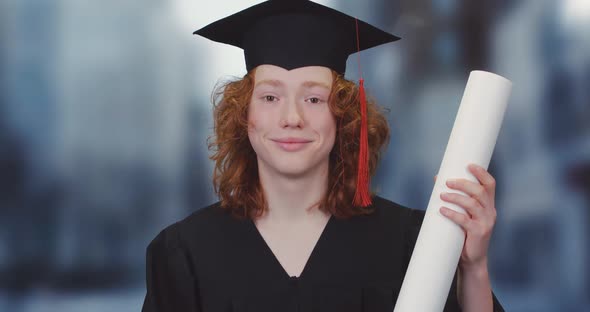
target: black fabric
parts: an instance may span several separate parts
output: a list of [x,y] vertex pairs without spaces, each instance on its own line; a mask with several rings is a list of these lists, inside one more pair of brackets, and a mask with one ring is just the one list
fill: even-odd
[[[166,228],[151,242],[147,250],[147,291],[142,312],[187,311],[213,312],[246,311],[266,312],[287,311],[389,312],[393,310],[424,215],[423,211],[410,209],[376,196],[372,201],[376,212],[367,216],[360,216],[345,220],[331,217],[325,228],[300,276],[296,278],[289,276],[279,263],[251,220],[239,220],[223,210],[217,204],[201,209],[185,219]],[[462,311],[456,300],[456,279],[452,285],[444,311]],[[504,311],[498,301],[494,295],[494,311]]]
[[[356,25],[354,18],[338,11],[307,0],[268,0],[205,26],[194,33],[217,42],[229,44],[243,49],[248,72],[259,65],[266,64],[279,66],[289,70],[300,67],[313,65],[328,67],[344,75],[348,55],[357,52]],[[358,24],[359,32],[359,51],[400,39],[369,24],[359,20]]]

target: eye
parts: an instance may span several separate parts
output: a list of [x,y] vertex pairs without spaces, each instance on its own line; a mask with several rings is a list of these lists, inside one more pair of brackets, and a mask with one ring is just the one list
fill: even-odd
[[312,98],[308,98],[307,101],[312,102],[310,103],[316,104],[321,102],[321,99],[317,97],[310,97]]
[[272,95],[265,95],[264,97],[263,95],[263,100],[268,102],[272,102],[277,100],[277,97],[276,97]]

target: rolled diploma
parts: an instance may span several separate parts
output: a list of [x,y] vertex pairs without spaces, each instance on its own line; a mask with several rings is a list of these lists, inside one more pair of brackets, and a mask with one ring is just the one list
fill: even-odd
[[461,228],[441,214],[439,210],[442,205],[460,212],[466,213],[461,207],[452,203],[441,201],[440,196],[441,192],[450,192],[466,194],[446,187],[446,180],[450,178],[463,178],[475,182],[479,181],[466,169],[469,163],[478,164],[487,170],[505,112],[512,85],[506,78],[484,71],[471,71],[450,136],[417,240],[394,310],[396,312],[439,312],[443,310],[458,263],[466,236]]

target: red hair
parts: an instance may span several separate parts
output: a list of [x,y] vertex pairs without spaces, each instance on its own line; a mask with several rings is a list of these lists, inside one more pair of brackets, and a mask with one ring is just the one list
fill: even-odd
[[[221,206],[239,217],[254,218],[262,215],[268,208],[258,176],[257,157],[248,139],[248,106],[251,99],[254,83],[253,70],[241,79],[230,81],[216,87],[213,94],[214,114],[214,135],[209,138],[209,149],[214,152],[209,158],[215,161],[213,176],[214,189],[220,199]],[[371,207],[357,207],[352,204],[356,186],[359,148],[360,119],[359,90],[357,85],[333,71],[333,83],[328,103],[337,123],[337,130],[334,146],[330,154],[328,182],[328,190],[322,199],[314,205],[338,218],[347,218],[352,216],[371,213]],[[368,146],[369,172],[370,176],[374,175],[382,150],[389,139],[389,129],[386,118],[372,99],[367,99]]]

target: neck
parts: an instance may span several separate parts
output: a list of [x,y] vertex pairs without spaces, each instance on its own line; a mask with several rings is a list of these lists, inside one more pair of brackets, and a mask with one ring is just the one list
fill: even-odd
[[309,219],[318,217],[323,219],[327,217],[327,214],[319,210],[319,206],[316,205],[323,197],[326,194],[328,182],[328,162],[321,164],[312,170],[303,174],[297,175],[287,175],[274,171],[269,170],[261,161],[258,161],[260,182],[263,189],[268,206],[268,210],[260,219],[279,223],[304,221]]

